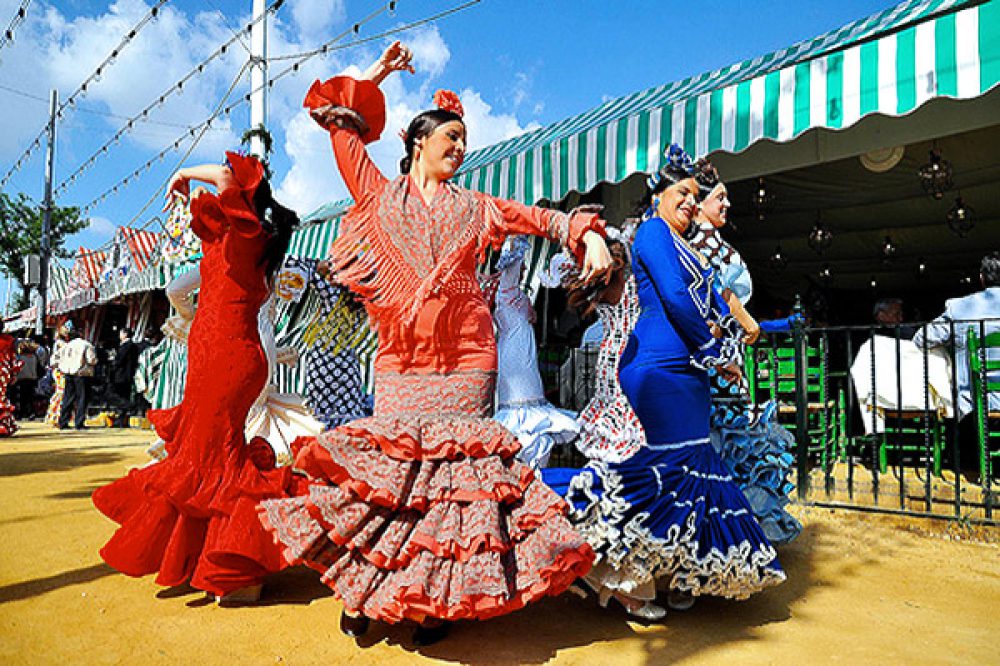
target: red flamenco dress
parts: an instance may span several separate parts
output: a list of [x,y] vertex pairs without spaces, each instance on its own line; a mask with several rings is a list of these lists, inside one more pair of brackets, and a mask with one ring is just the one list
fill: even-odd
[[192,227],[203,243],[202,282],[198,308],[188,337],[188,370],[182,403],[171,409],[151,411],[149,417],[169,453],[165,461],[130,471],[127,476],[93,492],[95,506],[121,526],[100,552],[107,564],[132,577],[158,573],[156,582],[167,587],[189,582],[194,587],[219,595],[259,583],[266,574],[282,568],[281,552],[260,529],[255,506],[262,500],[282,496],[290,473],[287,468],[276,469],[259,455],[266,446],[248,446],[244,434],[248,411],[267,380],[267,364],[258,333],[258,314],[268,292],[261,258],[268,238],[255,213],[252,196],[264,173],[258,160],[230,153],[226,154],[237,184],[216,195],[204,194],[192,200]]
[[14,407],[7,398],[7,394],[11,385],[15,382],[17,374],[22,367],[22,363],[17,357],[14,337],[0,332],[0,437],[8,437],[14,435],[18,428],[14,416]]
[[583,234],[591,228],[603,234],[603,223],[592,213],[570,215],[520,205],[442,183],[431,201],[426,203],[406,175],[388,181],[370,159],[363,144],[376,139],[384,127],[384,98],[374,83],[339,77],[312,87],[305,106],[337,105],[338,121],[328,128],[339,169],[356,201],[331,252],[337,279],[361,297],[378,332],[374,414],[308,439],[298,451],[294,467],[309,478],[308,489],[294,498],[263,502],[260,519],[282,545],[289,561],[315,567],[348,611],[383,621],[484,619],[508,613],[542,597],[559,594],[592,566],[593,551],[566,519],[567,506],[528,467],[514,459],[521,445],[512,434],[491,418],[497,360],[491,313],[475,278],[475,268],[490,244],[498,246],[507,234],[531,233],[557,239],[581,255]]

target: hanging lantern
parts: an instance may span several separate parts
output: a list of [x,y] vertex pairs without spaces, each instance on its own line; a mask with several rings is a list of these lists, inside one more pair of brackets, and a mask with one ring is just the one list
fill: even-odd
[[965,238],[975,225],[975,211],[969,206],[965,204],[961,196],[958,196],[955,201],[955,205],[951,208],[947,214],[947,224],[950,230],[961,238]]
[[914,270],[916,278],[920,281],[929,277],[929,271],[925,258],[921,257],[917,259],[917,263]]
[[760,177],[751,198],[751,205],[756,214],[759,221],[764,221],[766,215],[773,208],[775,197],[767,188],[764,177]]
[[918,170],[918,176],[924,192],[937,200],[943,199],[945,193],[953,187],[953,170],[950,162],[942,158],[939,151],[935,148],[929,152],[929,162]]
[[775,250],[768,260],[772,268],[777,272],[782,272],[787,267],[788,261],[787,257],[784,254],[780,245],[780,244],[776,246]]
[[891,237],[887,235],[881,247],[881,252],[882,262],[887,265],[891,265],[897,254],[897,248],[892,241]]
[[878,283],[877,279],[875,275],[871,275],[870,281],[869,285],[872,291],[876,291],[878,288]]
[[823,264],[818,274],[818,276],[821,282],[827,285],[831,283],[833,279],[832,271],[829,264]]
[[818,215],[817,220],[809,234],[807,242],[812,249],[820,255],[831,245],[833,238],[833,232],[825,225]]

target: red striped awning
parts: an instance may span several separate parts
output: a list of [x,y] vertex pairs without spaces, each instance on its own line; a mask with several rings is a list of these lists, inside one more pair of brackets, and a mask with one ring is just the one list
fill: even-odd
[[122,227],[121,231],[133,260],[134,267],[137,272],[143,271],[150,262],[150,260],[160,240],[160,234],[154,232],[143,230],[139,230],[128,227]]
[[69,291],[72,292],[95,288],[99,281],[100,274],[107,257],[106,252],[95,251],[80,247],[78,251],[77,257],[71,273]]

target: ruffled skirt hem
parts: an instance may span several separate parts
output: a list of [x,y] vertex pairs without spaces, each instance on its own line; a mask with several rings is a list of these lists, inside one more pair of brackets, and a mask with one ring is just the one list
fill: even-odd
[[[395,457],[408,446],[421,446],[421,440],[400,446],[388,444],[384,436],[397,417],[374,417],[345,426],[305,444],[297,456],[296,467],[310,477],[309,491],[295,498],[262,502],[258,517],[283,550],[285,560],[314,567],[348,610],[391,623],[437,617],[445,620],[484,619],[511,612],[543,596],[559,594],[593,565],[592,547],[568,524],[565,502],[540,482],[527,466],[494,453],[476,457],[457,457],[458,451],[517,451],[517,443],[510,434],[490,419],[458,416],[469,440],[460,441],[452,435],[449,458],[421,455],[408,460]],[[442,454],[440,433],[447,432],[454,416],[415,416],[408,433],[429,433],[429,450]]]

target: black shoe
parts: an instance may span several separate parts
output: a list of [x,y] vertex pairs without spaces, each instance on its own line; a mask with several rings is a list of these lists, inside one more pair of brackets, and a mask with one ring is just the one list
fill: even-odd
[[340,620],[340,628],[343,633],[352,637],[357,638],[365,634],[369,628],[370,622],[369,618],[364,616],[352,616],[343,611]]
[[451,622],[442,621],[429,626],[423,625],[418,626],[413,633],[412,639],[415,646],[430,646],[444,639],[450,632]]

